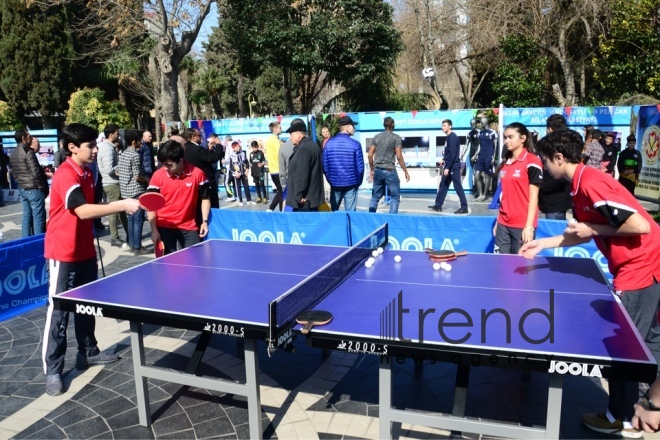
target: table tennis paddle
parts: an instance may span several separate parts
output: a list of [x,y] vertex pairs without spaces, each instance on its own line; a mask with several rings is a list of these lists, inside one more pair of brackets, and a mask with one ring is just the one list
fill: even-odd
[[162,208],[165,204],[165,200],[164,196],[159,193],[155,192],[147,192],[138,197],[140,204],[148,211],[152,212],[157,211]]
[[302,313],[296,318],[296,322],[305,326],[301,331],[302,334],[308,334],[311,329],[315,326],[328,324],[331,321],[333,317],[331,313],[327,311],[317,310],[309,310]]
[[164,243],[161,241],[163,240],[159,240],[155,243],[154,247],[155,257],[158,258],[164,255]]
[[435,261],[443,262],[450,261],[457,259],[459,256],[463,256],[467,255],[467,251],[460,251],[456,252],[448,250],[441,250],[437,251],[433,250],[431,252],[427,252],[430,260]]

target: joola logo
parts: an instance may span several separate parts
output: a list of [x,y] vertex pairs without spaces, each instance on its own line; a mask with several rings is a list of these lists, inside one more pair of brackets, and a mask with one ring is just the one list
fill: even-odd
[[574,363],[570,363],[554,361],[551,361],[548,373],[569,374],[575,376],[597,377],[602,378],[601,367],[597,365],[593,365]]
[[76,307],[76,313],[80,314],[93,315],[91,316],[103,317],[102,308],[100,307],[86,306],[81,304],[77,304]]
[[290,237],[289,241],[285,241],[284,232],[280,231],[262,231],[258,233],[247,229],[239,231],[238,229],[232,229],[231,232],[233,241],[252,241],[265,242],[280,243],[299,244],[303,244],[302,239],[306,237],[304,232],[293,232]]

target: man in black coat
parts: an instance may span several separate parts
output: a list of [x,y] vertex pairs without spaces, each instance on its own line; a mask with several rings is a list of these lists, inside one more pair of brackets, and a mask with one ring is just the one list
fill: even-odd
[[[184,160],[203,171],[208,179],[211,204],[211,208],[219,208],[218,188],[216,170],[217,162],[225,156],[221,148],[216,148],[216,144],[212,142],[208,142],[208,150],[200,145],[201,139],[201,134],[198,129],[190,128],[185,131],[184,136],[186,141],[184,152]],[[201,221],[201,206],[198,213]]]
[[325,202],[323,183],[322,150],[312,139],[307,136],[307,129],[305,123],[301,122],[293,122],[287,131],[290,135],[291,140],[295,147],[289,160],[287,182],[287,191],[286,204],[295,211],[317,211],[319,206]]

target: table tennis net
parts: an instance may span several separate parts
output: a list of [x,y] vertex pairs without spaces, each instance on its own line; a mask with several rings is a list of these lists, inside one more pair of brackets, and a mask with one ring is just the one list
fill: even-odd
[[292,325],[299,314],[314,307],[358,268],[361,262],[370,256],[373,250],[388,245],[388,229],[386,223],[372,233],[325,265],[301,282],[274,300],[269,303],[269,337],[271,344],[279,336],[278,332],[284,332]]

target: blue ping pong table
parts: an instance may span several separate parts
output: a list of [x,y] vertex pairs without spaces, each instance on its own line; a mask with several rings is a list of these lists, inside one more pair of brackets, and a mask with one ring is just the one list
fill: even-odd
[[[351,248],[210,240],[54,297],[56,307],[79,313],[129,320],[140,423],[147,427],[151,422],[146,379],[151,378],[248,397],[250,438],[262,437],[256,341],[267,340],[269,352],[287,345],[300,330],[294,317],[309,308],[332,311],[334,318],[328,325],[313,328],[307,337],[311,346],[380,357],[379,378],[380,438],[390,437],[392,422],[404,422],[445,429],[508,437],[528,438],[533,437],[558,438],[563,376],[617,377],[648,382],[655,378],[656,364],[594,260],[542,256],[533,260],[508,255],[470,254],[452,262],[452,271],[434,270],[425,252],[387,250],[387,225]],[[546,429],[465,418],[469,366],[477,360],[482,365],[548,372],[550,377]],[[431,414],[392,408],[392,357],[431,354],[437,359],[458,364],[453,414]],[[203,332],[185,372],[175,372],[145,365],[142,322]],[[242,383],[194,375],[208,341],[213,334],[244,339],[246,382]],[[364,262],[379,245],[386,248],[369,269]],[[396,254],[403,258],[398,264],[393,259]]]

